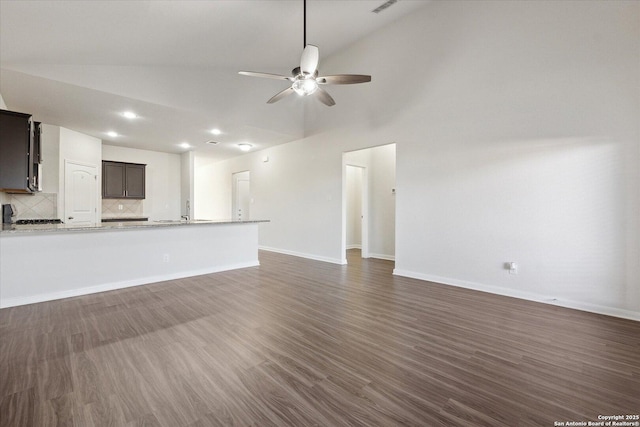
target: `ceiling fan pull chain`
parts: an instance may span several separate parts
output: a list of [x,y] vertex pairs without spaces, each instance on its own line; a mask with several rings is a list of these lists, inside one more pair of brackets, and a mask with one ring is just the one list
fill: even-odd
[[306,0],[303,0],[303,49],[305,48],[307,44],[306,41]]

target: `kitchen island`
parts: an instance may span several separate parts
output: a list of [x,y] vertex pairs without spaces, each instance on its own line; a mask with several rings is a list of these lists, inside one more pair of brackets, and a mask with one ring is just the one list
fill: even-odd
[[58,299],[198,275],[258,265],[258,226],[262,221],[196,221],[114,222],[85,225],[63,224],[31,225],[3,225],[0,235],[0,308]]

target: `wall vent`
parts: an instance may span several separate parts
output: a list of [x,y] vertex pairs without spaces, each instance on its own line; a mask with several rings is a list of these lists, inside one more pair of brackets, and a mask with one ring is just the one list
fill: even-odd
[[377,13],[376,14],[381,12],[388,8],[394,4],[397,3],[398,0],[389,0],[387,1],[372,11],[373,13]]

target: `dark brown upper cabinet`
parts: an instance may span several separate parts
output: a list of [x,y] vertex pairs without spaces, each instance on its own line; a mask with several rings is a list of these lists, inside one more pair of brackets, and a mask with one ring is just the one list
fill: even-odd
[[125,163],[125,197],[130,198],[141,199],[145,199],[145,175],[146,165],[142,164],[137,164]]
[[[39,184],[38,167],[40,152],[39,148],[40,140],[39,136],[40,128],[38,122],[35,128],[31,115],[12,111],[0,110],[0,191],[12,193],[29,193],[38,191]],[[34,135],[35,130],[38,134]]]
[[103,161],[102,188],[102,198],[145,199],[145,164],[139,164],[109,161]]

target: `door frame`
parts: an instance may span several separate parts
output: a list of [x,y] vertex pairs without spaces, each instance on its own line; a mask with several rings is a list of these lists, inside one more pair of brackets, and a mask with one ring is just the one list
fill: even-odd
[[69,215],[69,202],[67,184],[70,164],[86,167],[93,168],[95,172],[95,187],[96,192],[94,216],[94,223],[100,223],[101,207],[99,202],[101,199],[101,177],[98,173],[98,166],[95,164],[66,159],[64,160],[64,188],[63,213],[62,217],[64,222]]
[[[342,198],[341,217],[342,221],[341,252],[342,255],[341,264],[347,264],[346,253],[346,239],[347,181],[347,165],[360,167],[364,169],[363,176],[363,197],[362,206],[363,212],[362,249],[362,258],[368,258],[372,257],[376,258],[395,261],[395,250],[393,256],[386,256],[379,254],[371,253],[371,237],[375,237],[378,231],[369,227],[371,216],[377,212],[374,212],[375,206],[370,204],[375,200],[371,199],[374,195],[370,193],[370,188],[373,189],[370,179],[374,178],[376,172],[374,169],[368,170],[374,166],[368,162],[363,161],[364,165],[357,160],[349,161],[348,158],[351,153],[374,149],[380,147],[393,146],[395,154],[397,151],[397,142],[391,142],[342,152]],[[393,228],[394,240],[397,228],[397,215]],[[391,191],[395,197],[397,178]],[[397,156],[394,162],[394,169],[397,177]],[[397,205],[394,199],[394,214],[397,213]]]
[[357,167],[362,169],[362,192],[361,207],[362,211],[361,232],[361,254],[362,258],[369,258],[369,189],[368,168],[365,166],[348,163],[346,159],[347,152],[343,152],[342,159],[342,221],[341,252],[343,257],[341,261],[342,264],[347,264],[346,253],[347,219],[347,166]]

